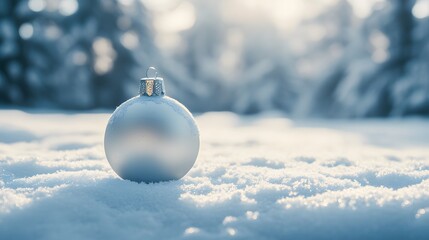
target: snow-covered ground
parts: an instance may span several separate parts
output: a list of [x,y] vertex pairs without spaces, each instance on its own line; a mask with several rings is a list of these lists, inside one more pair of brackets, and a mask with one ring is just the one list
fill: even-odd
[[119,179],[110,168],[104,156],[103,135],[109,114],[79,114],[27,113],[5,109],[0,114],[0,239],[236,239],[429,239],[429,120],[416,120],[310,121],[290,120],[274,114],[255,117],[242,117],[229,113],[209,113],[196,117],[200,127],[202,144],[197,162],[192,170],[180,181],[151,184],[139,184]]

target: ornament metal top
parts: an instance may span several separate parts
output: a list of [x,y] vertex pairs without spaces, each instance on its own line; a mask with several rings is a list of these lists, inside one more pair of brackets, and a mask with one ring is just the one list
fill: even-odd
[[[140,95],[151,96],[161,96],[165,95],[165,88],[163,78],[158,77],[158,73],[154,67],[151,67],[147,69],[146,74],[146,78],[141,78],[140,83]],[[149,73],[151,70],[155,71],[154,75],[153,77],[149,77]]]
[[[140,79],[140,94],[123,103],[115,110],[110,118],[106,128],[104,143],[106,156],[112,168],[121,178],[138,182],[156,182],[180,179],[191,169],[196,160],[199,149],[199,131],[192,114],[179,102],[165,95],[164,79],[157,76],[156,69],[151,67],[146,73],[146,78]],[[155,71],[153,76],[149,78],[149,71]]]

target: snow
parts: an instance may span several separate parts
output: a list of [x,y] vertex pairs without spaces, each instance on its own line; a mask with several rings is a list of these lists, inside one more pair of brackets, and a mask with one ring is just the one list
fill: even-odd
[[187,176],[178,181],[153,184],[139,184],[119,179],[110,168],[104,156],[103,134],[109,115],[102,113],[28,113],[12,110],[1,110],[0,115],[0,239],[124,239],[237,239],[427,239],[429,232],[429,121],[421,119],[389,120],[291,120],[274,113],[248,117],[243,117],[230,113],[207,113],[197,117],[202,143],[198,160]]

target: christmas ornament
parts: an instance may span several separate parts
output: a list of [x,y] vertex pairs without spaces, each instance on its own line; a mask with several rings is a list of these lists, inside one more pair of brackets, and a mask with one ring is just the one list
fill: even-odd
[[[121,178],[139,182],[154,182],[176,180],[184,176],[192,167],[195,162],[199,149],[199,131],[193,116],[181,103],[165,95],[165,90],[163,78],[158,77],[155,68],[149,68],[145,77],[140,80],[140,95],[132,98],[120,105],[113,113],[109,120],[105,133],[104,146],[107,159],[113,169]],[[153,77],[148,77],[148,72],[152,70],[156,72]]]

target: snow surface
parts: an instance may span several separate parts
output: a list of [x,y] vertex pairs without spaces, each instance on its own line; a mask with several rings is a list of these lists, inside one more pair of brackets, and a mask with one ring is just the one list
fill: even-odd
[[109,114],[81,114],[27,113],[11,110],[2,110],[0,116],[0,239],[236,239],[429,239],[429,121],[416,119],[398,120],[335,121],[329,120],[310,121],[290,120],[273,113],[254,117],[242,117],[229,113],[207,113],[197,117],[202,136],[200,154],[194,168],[180,181],[151,184],[139,184],[119,179],[110,168],[104,156],[103,135]]

